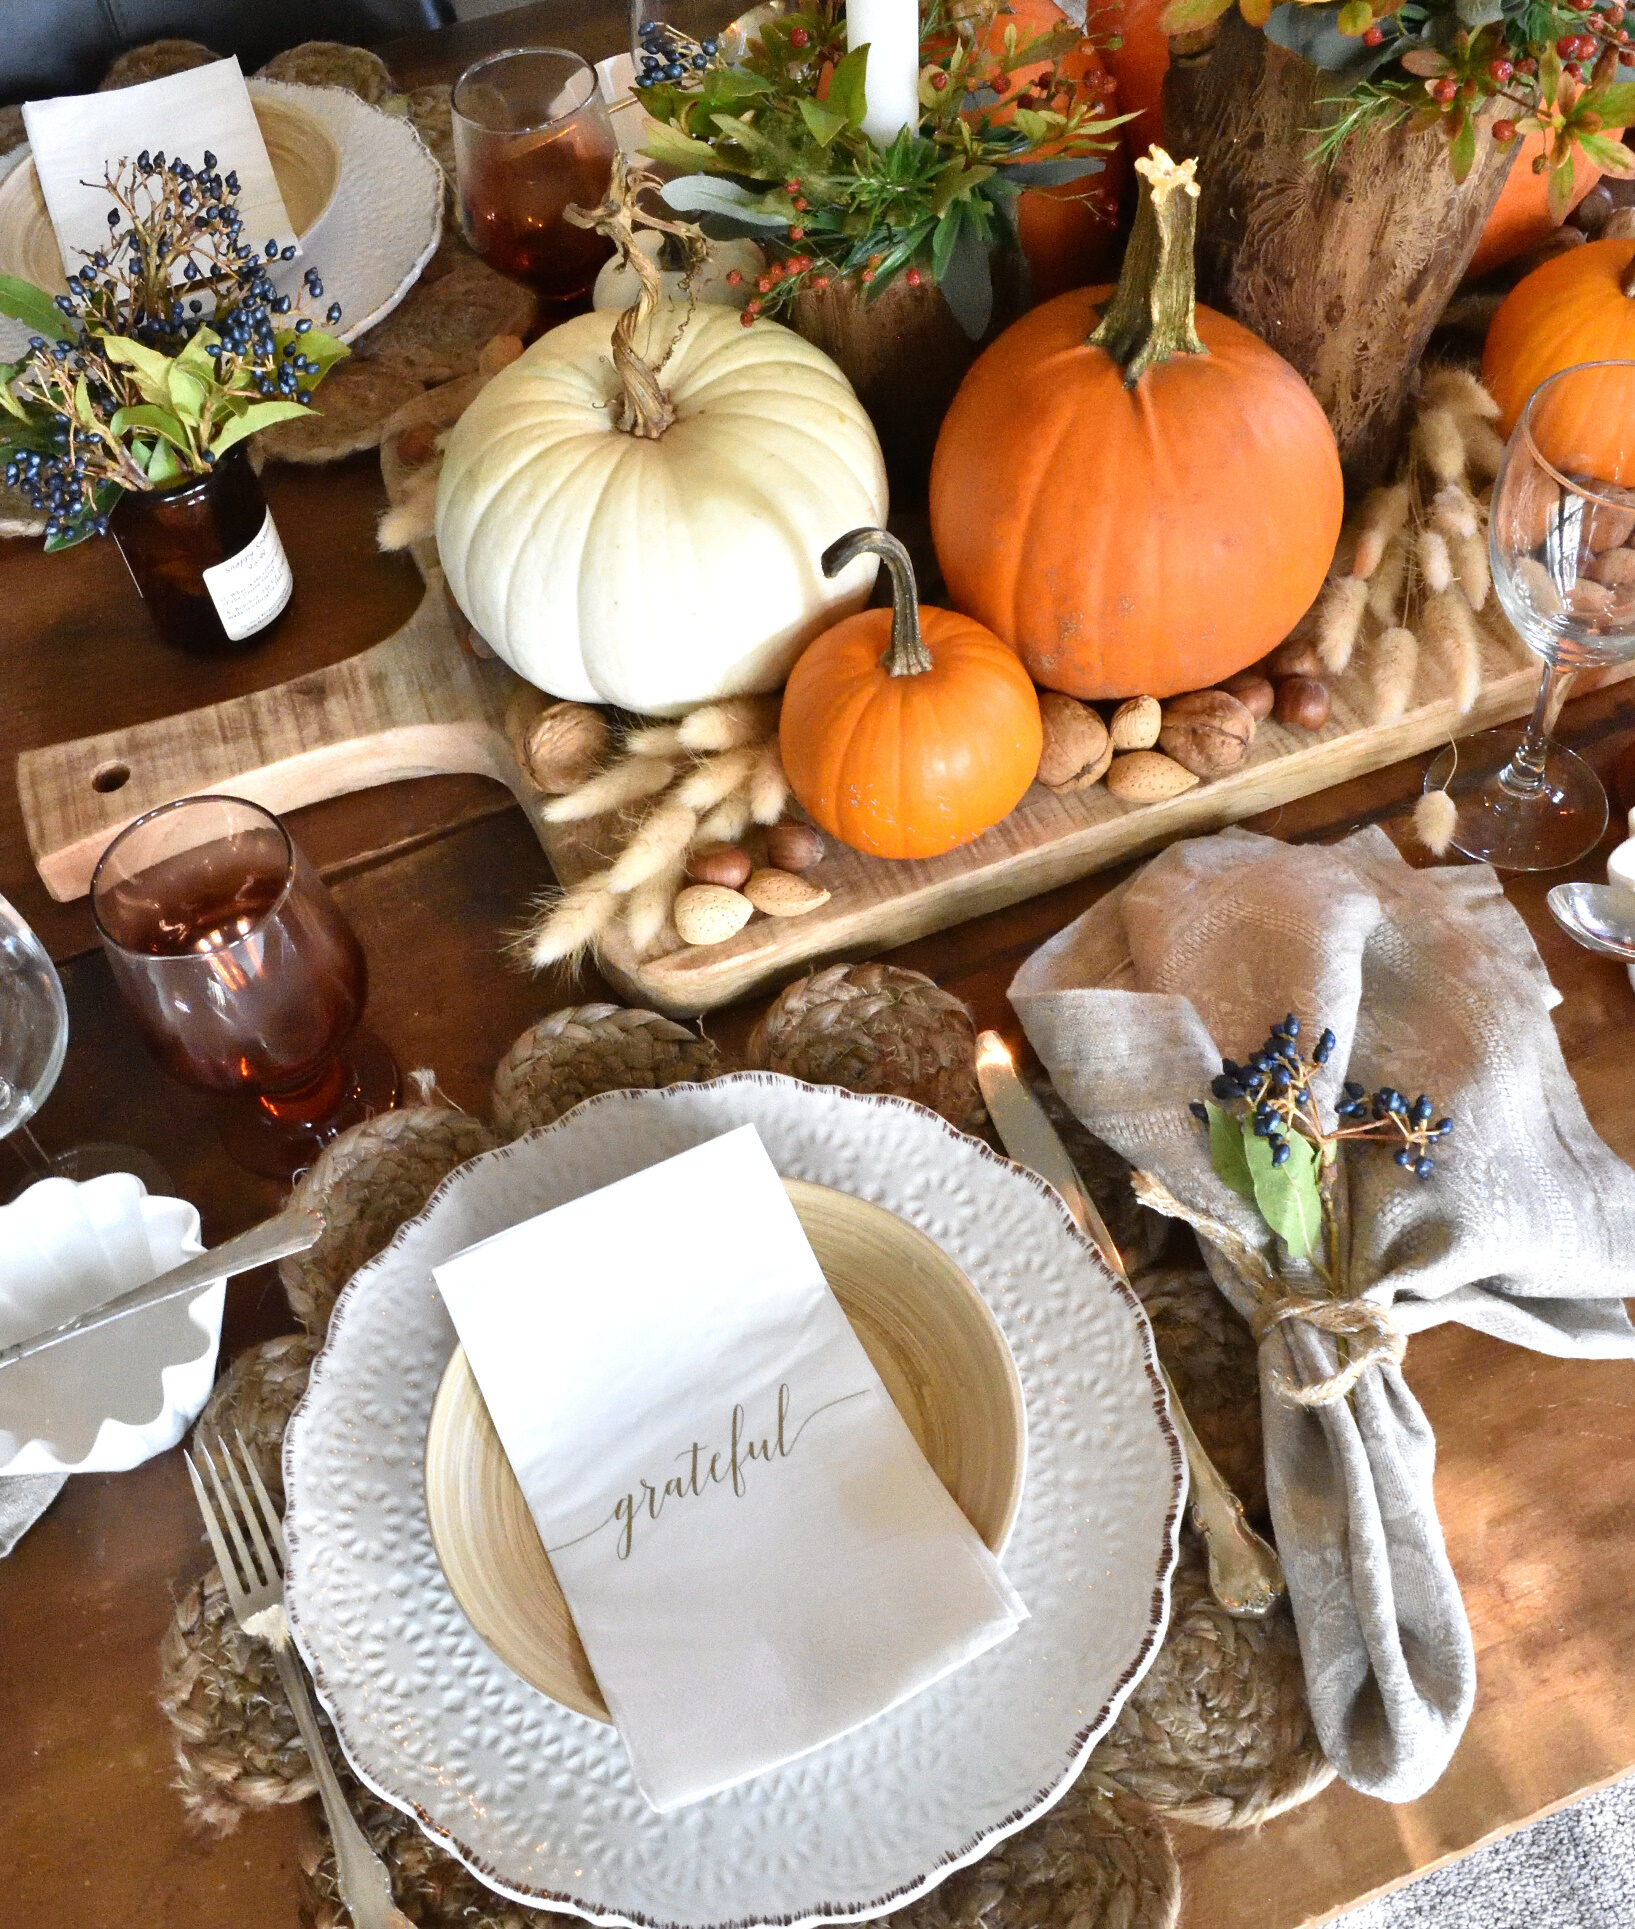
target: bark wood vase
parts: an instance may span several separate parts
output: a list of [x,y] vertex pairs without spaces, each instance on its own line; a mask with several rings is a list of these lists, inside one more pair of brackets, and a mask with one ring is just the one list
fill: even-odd
[[1313,158],[1316,133],[1335,113],[1325,102],[1341,91],[1337,79],[1273,43],[1232,9],[1208,50],[1170,66],[1161,100],[1167,145],[1174,155],[1198,157],[1197,283],[1199,299],[1230,314],[1275,347],[1307,379],[1335,430],[1349,491],[1380,481],[1397,451],[1415,369],[1430,334],[1465,270],[1514,159],[1493,143],[1485,116],[1478,121],[1476,161],[1463,184],[1455,183],[1442,131],[1377,127],[1349,140],[1329,162]]

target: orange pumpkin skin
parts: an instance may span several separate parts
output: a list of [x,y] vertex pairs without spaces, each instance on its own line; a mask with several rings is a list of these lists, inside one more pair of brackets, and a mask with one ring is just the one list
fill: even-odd
[[1017,649],[1037,683],[1083,698],[1165,697],[1217,683],[1255,661],[1287,635],[1322,588],[1342,521],[1343,485],[1334,438],[1319,404],[1294,370],[1247,329],[1200,304],[1195,321],[1207,355],[1174,355],[1127,390],[1117,362],[1085,341],[1113,290],[1075,290],[1029,313],[992,344],[971,368],[944,422],[931,469],[930,502],[934,543],[953,602]]
[[[1547,239],[1561,224],[1549,207],[1548,174],[1534,174],[1531,162],[1544,152],[1545,136],[1540,133],[1524,137],[1465,274],[1479,278]],[[1580,151],[1574,151],[1574,180],[1567,212],[1571,213],[1600,180],[1602,172]],[[1610,137],[1617,139],[1623,130],[1608,130]]]
[[[1635,261],[1635,240],[1591,241],[1544,264],[1523,279],[1501,305],[1491,325],[1484,350],[1482,380],[1501,408],[1501,431],[1508,436],[1537,384],[1563,369],[1585,362],[1635,359],[1635,299],[1623,292],[1622,281]],[[1609,394],[1606,431],[1622,445],[1621,407]],[[1608,444],[1609,460],[1619,452]]]
[[1124,0],[1106,24],[1121,38],[1121,46],[1109,49],[1104,58],[1118,85],[1121,110],[1138,116],[1120,131],[1131,156],[1143,156],[1151,143],[1161,139],[1161,96],[1163,80],[1169,65],[1169,39],[1159,23],[1170,0]]
[[966,844],[1009,813],[1031,784],[1043,749],[1038,696],[1016,656],[983,627],[956,612],[921,606],[920,622],[933,667],[918,674],[891,676],[881,662],[891,641],[892,613],[876,608],[852,615],[818,637],[799,658],[784,691],[779,748],[794,795],[820,828],[865,854],[890,858],[929,858]]

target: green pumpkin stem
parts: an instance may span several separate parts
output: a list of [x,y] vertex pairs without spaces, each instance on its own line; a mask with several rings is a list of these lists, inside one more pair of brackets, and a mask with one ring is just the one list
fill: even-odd
[[1194,248],[1198,189],[1195,180],[1195,159],[1177,163],[1155,145],[1149,157],[1134,162],[1140,181],[1138,205],[1118,285],[1089,341],[1113,358],[1123,370],[1125,387],[1134,388],[1149,369],[1177,355],[1208,353],[1196,332]]
[[876,554],[884,561],[892,579],[892,625],[889,645],[881,660],[890,676],[919,675],[932,669],[932,659],[922,637],[915,577],[909,552],[896,537],[878,528],[860,527],[840,537],[823,552],[821,562],[825,577],[833,578],[864,553]]

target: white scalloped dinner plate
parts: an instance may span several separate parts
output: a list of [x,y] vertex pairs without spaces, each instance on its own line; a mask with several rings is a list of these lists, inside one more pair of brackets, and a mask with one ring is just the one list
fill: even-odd
[[[299,296],[304,272],[318,268],[325,294],[307,307],[320,321],[332,300],[342,302],[339,337],[348,343],[391,313],[419,277],[441,238],[445,176],[409,120],[385,113],[344,88],[290,84],[254,78],[247,83],[252,97],[264,94],[289,100],[323,125],[340,151],[340,179],[328,207],[302,239],[302,256],[273,270],[274,285],[280,293]],[[0,358],[25,353],[29,329],[0,315]],[[0,158],[0,181],[29,157],[24,143]],[[183,158],[199,164],[184,138],[180,150]]]
[[[753,1073],[659,1091],[614,1092],[586,1101],[554,1125],[461,1167],[343,1294],[285,1444],[289,1618],[356,1772],[499,1892],[522,1902],[643,1929],[798,1925],[878,1916],[924,1892],[1059,1800],[1157,1650],[1164,1629],[1185,1477],[1146,1319],[1133,1293],[1107,1273],[1050,1189],[922,1108]],[[1003,1565],[1031,1612],[1018,1634],[887,1715],[790,1766],[665,1816],[646,1807],[616,1734],[528,1688],[467,1624],[438,1566],[424,1506],[423,1445],[432,1402],[456,1340],[430,1269],[474,1241],[750,1121],[755,1123],[778,1171],[882,1204],[930,1236],[956,1261],[993,1309],[1016,1361],[1027,1409],[1028,1476]]]

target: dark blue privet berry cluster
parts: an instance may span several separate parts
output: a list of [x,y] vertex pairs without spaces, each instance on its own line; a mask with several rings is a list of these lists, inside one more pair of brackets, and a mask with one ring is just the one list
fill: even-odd
[[668,23],[647,21],[639,29],[640,59],[637,84],[644,87],[679,82],[709,68],[719,53],[719,40],[712,36],[697,42]]
[[[1328,1062],[1338,1043],[1332,1030],[1324,1028],[1306,1057],[1301,1050],[1301,1020],[1292,1012],[1271,1031],[1264,1045],[1242,1066],[1228,1057],[1211,1083],[1211,1096],[1269,1145],[1274,1166],[1286,1166],[1291,1156],[1291,1138],[1297,1136],[1326,1151],[1346,1139],[1395,1143],[1395,1162],[1424,1181],[1434,1174],[1433,1148],[1453,1130],[1452,1118],[1432,1119],[1437,1107],[1425,1093],[1411,1102],[1389,1085],[1370,1095],[1362,1084],[1347,1080],[1335,1108],[1336,1127],[1326,1130],[1310,1082],[1314,1073]],[[1189,1107],[1202,1124],[1209,1125],[1209,1108],[1201,1102]]]
[[[238,207],[240,181],[207,150],[198,165],[147,150],[107,173],[109,239],[68,276],[68,291],[54,298],[21,282],[5,284],[4,309],[36,326],[24,360],[0,368],[0,474],[45,516],[48,549],[106,532],[109,512],[123,491],[158,489],[210,469],[221,454],[248,433],[311,403],[317,382],[345,349],[315,328],[304,304],[323,295],[318,272],[308,269],[300,304],[277,291],[271,270],[296,255],[293,245],[251,243]],[[324,318],[330,328],[341,318],[340,304],[331,302]]]

